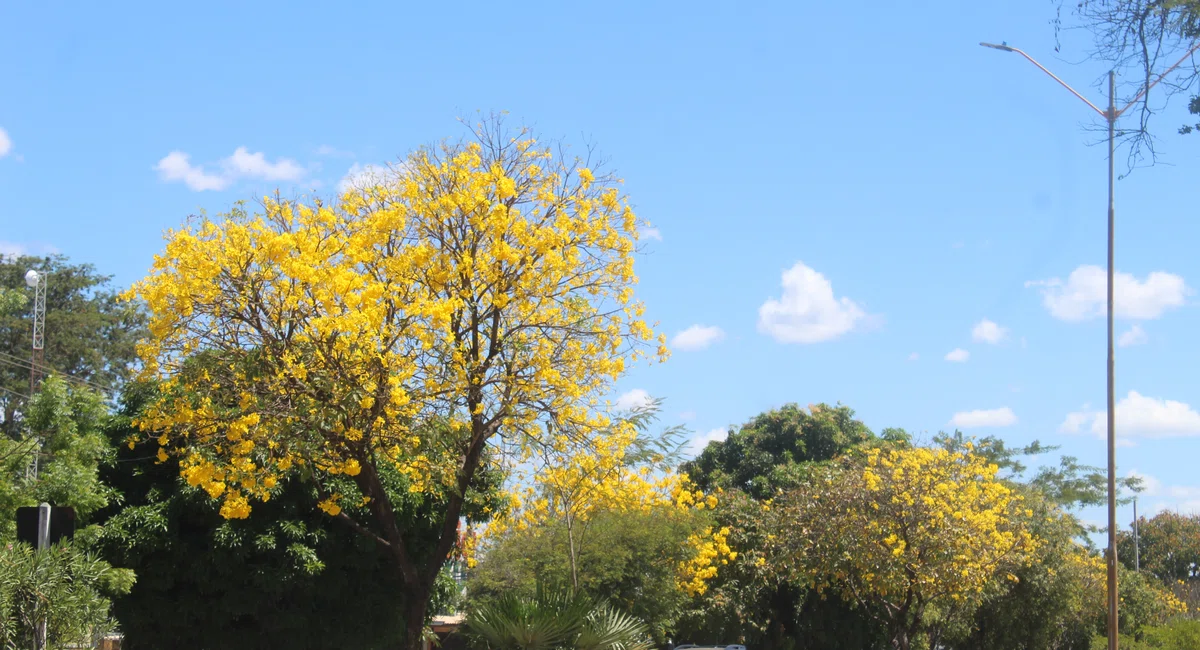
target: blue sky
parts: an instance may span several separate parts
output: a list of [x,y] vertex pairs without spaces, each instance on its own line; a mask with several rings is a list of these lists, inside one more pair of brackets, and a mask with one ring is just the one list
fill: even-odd
[[[0,17],[0,253],[59,251],[111,274],[122,287],[141,277],[162,245],[161,233],[201,208],[213,213],[272,190],[331,192],[351,170],[392,160],[417,145],[464,133],[454,118],[502,109],[548,136],[595,143],[618,170],[639,211],[660,233],[639,263],[640,295],[670,338],[697,325],[676,349],[668,364],[634,369],[613,396],[639,391],[666,399],[666,422],[686,421],[698,439],[788,401],[847,403],[875,430],[896,425],[927,437],[958,422],[967,434],[997,434],[1018,445],[1037,438],[1094,465],[1104,464],[1104,442],[1090,428],[1105,403],[1103,285],[1085,266],[1105,264],[1105,153],[1082,128],[1092,119],[1085,106],[1017,56],[978,48],[981,39],[1021,46],[1100,102],[1100,67],[1083,63],[1082,35],[1067,35],[1063,55],[1055,55],[1051,2],[1022,0],[990,3],[934,2],[871,9],[847,3],[525,3],[521,8],[497,3],[358,3],[351,9],[322,4],[208,2],[200,9],[159,3],[121,6],[8,3]],[[1118,207],[1119,333],[1138,328],[1116,359],[1121,471],[1150,476],[1143,506],[1200,509],[1200,481],[1189,468],[1200,449],[1200,348],[1191,342],[1200,322],[1192,287],[1200,283],[1194,196],[1200,138],[1173,135],[1185,116],[1180,102],[1157,122],[1167,165],[1138,171],[1118,184]],[[955,350],[966,351],[965,361],[945,360]]]

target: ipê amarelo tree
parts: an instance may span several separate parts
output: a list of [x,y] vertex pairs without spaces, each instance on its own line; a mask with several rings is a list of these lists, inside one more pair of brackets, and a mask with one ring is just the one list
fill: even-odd
[[[630,361],[668,354],[662,336],[655,337],[633,295],[633,266],[639,222],[615,178],[536,140],[527,129],[509,130],[495,117],[476,125],[464,141],[421,148],[392,168],[329,202],[268,199],[253,213],[240,204],[219,219],[197,218],[167,235],[166,251],[127,295],[144,299],[151,313],[150,338],[140,347],[146,376],[160,382],[159,394],[139,422],[144,437],[157,440],[160,458],[181,454],[181,475],[222,502],[221,514],[229,518],[250,517],[253,502],[267,500],[284,475],[296,473],[318,483],[321,509],[374,541],[389,556],[410,594],[405,607],[407,647],[419,648],[431,588],[459,539],[460,514],[489,444],[512,456],[613,430],[604,397]],[[406,475],[412,492],[445,502],[437,544],[410,544],[381,479],[385,470]],[[342,505],[365,505],[369,516],[353,517]]]

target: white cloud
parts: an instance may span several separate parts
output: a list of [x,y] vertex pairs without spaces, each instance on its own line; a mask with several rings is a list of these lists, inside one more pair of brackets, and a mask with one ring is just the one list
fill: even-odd
[[[1116,404],[1116,430],[1118,437],[1126,439],[1135,437],[1158,438],[1196,436],[1200,435],[1200,415],[1187,404],[1182,402],[1143,396],[1134,390]],[[1107,410],[1088,410],[1069,413],[1059,428],[1061,432],[1069,433],[1089,432],[1103,439],[1107,434]]]
[[654,227],[647,227],[639,229],[639,238],[644,239],[653,239],[658,241],[662,241],[662,236],[660,230]]
[[330,145],[321,145],[316,149],[315,153],[320,156],[341,157],[352,157],[354,153],[340,150]]
[[949,422],[950,426],[967,429],[974,428],[1011,426],[1017,422],[1017,418],[1010,407],[987,410],[974,410],[955,413]]
[[680,350],[689,351],[702,350],[723,339],[725,335],[724,331],[716,326],[706,326],[697,324],[679,332],[671,339],[671,346]]
[[1117,343],[1119,347],[1126,347],[1144,344],[1148,341],[1148,337],[1142,327],[1135,323],[1130,329],[1119,336]]
[[205,172],[202,167],[191,165],[188,154],[178,151],[173,151],[159,161],[155,168],[159,173],[161,179],[168,182],[183,181],[192,191],[223,190],[232,182],[229,178]]
[[12,141],[6,130],[0,127],[0,158],[2,158],[10,153],[12,149]]
[[646,408],[651,404],[652,400],[648,392],[642,389],[634,389],[619,396],[614,405],[619,411],[626,411],[637,410]]
[[694,455],[698,454],[704,450],[710,442],[723,441],[728,437],[728,430],[724,428],[716,428],[693,438],[689,446],[691,452]]
[[972,330],[972,340],[979,342],[983,342],[991,344],[997,344],[1003,340],[1007,335],[1008,329],[999,325],[996,323],[985,318],[975,325]]
[[223,161],[223,165],[235,176],[273,181],[296,181],[303,177],[304,169],[294,161],[286,158],[282,158],[273,163],[266,160],[265,155],[261,152],[251,153],[244,147],[238,147],[232,155]]
[[1178,485],[1168,484],[1153,476],[1134,470],[1127,473],[1127,477],[1139,477],[1142,481],[1143,490],[1139,496],[1143,498],[1148,497],[1157,497],[1153,506],[1139,508],[1139,516],[1151,517],[1163,511],[1178,511],[1184,513],[1195,513],[1200,511],[1200,486]]
[[944,360],[951,362],[959,362],[957,363],[966,362],[969,358],[970,354],[967,350],[960,348],[956,348],[945,355]]
[[[1026,282],[1026,286],[1040,286],[1044,305],[1053,317],[1064,321],[1075,322],[1105,316],[1107,297],[1107,275],[1105,269],[1092,265],[1081,265],[1070,274],[1065,282],[1058,278],[1041,281]],[[1114,273],[1114,317],[1138,320],[1158,319],[1167,309],[1182,306],[1186,297],[1192,293],[1181,276],[1161,271],[1151,272],[1142,282],[1129,273]]]
[[362,189],[371,185],[383,183],[399,175],[397,171],[387,166],[355,163],[349,169],[343,178],[339,181],[337,188],[340,194],[352,189]]
[[759,309],[758,329],[782,343],[815,343],[834,339],[852,330],[863,323],[867,316],[861,307],[847,297],[835,298],[831,283],[822,274],[800,262],[782,273],[783,294],[780,299],[769,298]]
[[181,151],[173,151],[159,161],[155,168],[159,173],[161,179],[168,182],[184,182],[192,191],[223,190],[239,179],[253,179],[269,181],[297,181],[303,178],[305,170],[293,160],[285,158],[270,163],[262,152],[251,153],[244,147],[238,147],[232,155],[219,162],[220,172],[207,171],[203,165],[193,165],[188,154]]
[[910,361],[915,361],[919,360],[919,354],[916,352],[912,352],[908,357],[909,362]]

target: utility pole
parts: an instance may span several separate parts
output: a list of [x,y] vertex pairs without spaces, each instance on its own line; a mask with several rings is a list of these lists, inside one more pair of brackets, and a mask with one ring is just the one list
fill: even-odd
[[1152,88],[1200,48],[1198,41],[1172,66],[1150,83],[1144,86],[1133,100],[1118,110],[1115,104],[1115,71],[1108,73],[1109,104],[1107,110],[1102,110],[1022,50],[1003,44],[979,43],[982,46],[1006,52],[1017,53],[1033,64],[1086,104],[1107,121],[1108,139],[1107,282],[1107,438],[1108,546],[1106,555],[1107,563],[1107,650],[1118,650],[1118,570],[1116,540],[1117,524],[1116,520],[1115,399],[1114,308],[1115,181],[1115,123],[1120,116],[1142,98]]

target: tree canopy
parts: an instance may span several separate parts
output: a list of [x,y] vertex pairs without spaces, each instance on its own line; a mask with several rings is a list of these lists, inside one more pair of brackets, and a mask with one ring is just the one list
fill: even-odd
[[[702,490],[739,489],[758,499],[770,498],[778,489],[796,484],[799,478],[797,473],[806,463],[830,460],[854,446],[868,442],[875,437],[862,421],[854,419],[854,411],[845,406],[830,407],[823,404],[811,406],[807,411],[794,403],[755,416],[735,431],[731,430],[726,440],[710,442],[697,458],[684,464],[680,469]],[[890,435],[904,435],[898,430],[888,430]]]
[[[142,348],[146,377],[159,379],[159,396],[139,421],[147,435],[181,457],[187,480],[223,500],[222,515],[242,519],[288,475],[302,471],[319,485],[321,509],[373,540],[388,553],[413,597],[408,644],[415,649],[425,611],[422,603],[459,537],[459,517],[490,444],[522,456],[603,430],[610,424],[600,401],[629,362],[645,357],[652,335],[633,296],[633,263],[638,221],[613,177],[492,120],[478,126],[467,141],[419,149],[390,175],[346,192],[333,202],[266,199],[255,213],[240,205],[218,219],[199,218],[169,235],[165,254],[128,295],[145,298],[151,313],[149,342]],[[433,544],[411,546],[381,478],[385,470],[405,476],[413,491],[445,504],[438,514],[442,531]]]

